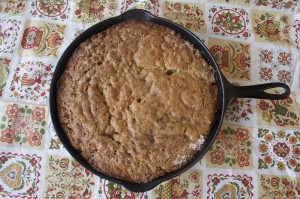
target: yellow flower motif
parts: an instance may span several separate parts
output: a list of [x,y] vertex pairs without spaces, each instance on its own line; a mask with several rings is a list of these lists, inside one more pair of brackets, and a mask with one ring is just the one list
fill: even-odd
[[285,169],[285,163],[283,162],[278,162],[277,165],[278,170],[281,171],[285,171],[286,167]]
[[245,45],[241,44],[242,50],[244,52],[249,54],[249,45]]
[[62,34],[64,32],[65,28],[65,26],[61,26],[57,25],[57,31],[61,32]]
[[264,112],[263,110],[262,117],[265,121],[270,122],[272,118],[271,114],[269,112],[265,111]]
[[291,1],[287,2],[286,2],[284,6],[285,9],[289,9],[295,4]]
[[286,135],[284,131],[279,131],[277,134],[278,137],[281,138],[285,138],[286,136]]

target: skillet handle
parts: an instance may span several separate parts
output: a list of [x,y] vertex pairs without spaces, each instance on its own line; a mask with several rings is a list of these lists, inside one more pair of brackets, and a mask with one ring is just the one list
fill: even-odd
[[127,11],[122,14],[121,15],[123,19],[128,19],[126,20],[134,19],[142,21],[150,21],[154,16],[148,11],[140,9],[132,9]]
[[[237,98],[253,98],[264,99],[279,100],[288,98],[290,94],[290,90],[289,86],[283,83],[267,83],[263,84],[248,86],[232,86],[232,97]],[[266,91],[267,89],[271,89],[273,88],[280,88],[284,89],[283,93],[278,94],[274,94],[268,93]]]

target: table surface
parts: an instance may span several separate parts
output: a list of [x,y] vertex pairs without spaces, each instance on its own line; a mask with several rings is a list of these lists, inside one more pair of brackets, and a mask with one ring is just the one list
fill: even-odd
[[[66,198],[71,199],[88,198],[300,198],[300,105],[299,85],[300,3],[296,0],[188,0],[184,1],[162,0],[50,0],[11,0],[0,3],[0,198]],[[204,158],[191,169],[179,176],[158,186],[152,190],[144,193],[133,193],[116,184],[101,179],[84,169],[72,159],[59,140],[53,128],[49,114],[49,86],[58,59],[66,48],[79,34],[92,25],[107,18],[115,16],[131,8],[144,8],[156,15],[172,20],[193,31],[209,48],[225,76],[235,85],[248,85],[269,82],[284,82],[292,88],[291,96],[285,100],[236,99],[232,101],[226,112],[223,124],[216,140]]]

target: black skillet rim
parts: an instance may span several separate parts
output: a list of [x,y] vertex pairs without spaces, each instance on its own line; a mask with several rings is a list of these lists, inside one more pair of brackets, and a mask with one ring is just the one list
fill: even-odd
[[[66,149],[74,159],[82,165],[82,166],[96,175],[107,180],[120,184],[131,191],[138,192],[142,192],[150,190],[162,182],[177,176],[187,170],[200,161],[214,141],[220,128],[226,106],[230,100],[230,96],[225,96],[226,81],[222,75],[214,59],[205,45],[200,41],[196,35],[177,24],[169,20],[154,16],[147,11],[139,9],[134,9],[125,12],[119,16],[108,19],[98,23],[89,28],[80,35],[69,45],[60,58],[55,70],[51,83],[50,92],[50,113],[54,128],[56,131],[59,138]],[[147,183],[133,183],[109,176],[95,170],[82,158],[77,150],[72,147],[59,122],[57,112],[56,89],[57,83],[65,68],[67,61],[77,47],[83,42],[89,38],[94,34],[103,31],[109,27],[129,19],[133,19],[141,21],[147,21],[168,27],[174,30],[182,36],[186,40],[190,42],[201,52],[208,63],[214,68],[217,86],[218,86],[218,104],[214,124],[211,131],[202,147],[194,156],[190,161],[180,168],[163,176],[157,178]]]

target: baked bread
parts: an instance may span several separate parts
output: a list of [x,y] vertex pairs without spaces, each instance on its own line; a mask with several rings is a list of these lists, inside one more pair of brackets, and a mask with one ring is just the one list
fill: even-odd
[[212,127],[216,113],[218,89],[216,85],[213,68],[203,59],[201,53],[174,31],[166,27],[147,22],[131,21],[126,21],[113,26],[104,31],[94,35],[79,46],[68,61],[66,68],[59,81],[57,89],[57,97],[59,120],[66,134],[74,148],[78,149],[84,159],[95,169],[110,176],[136,183],[145,183],[183,166],[198,150]]

